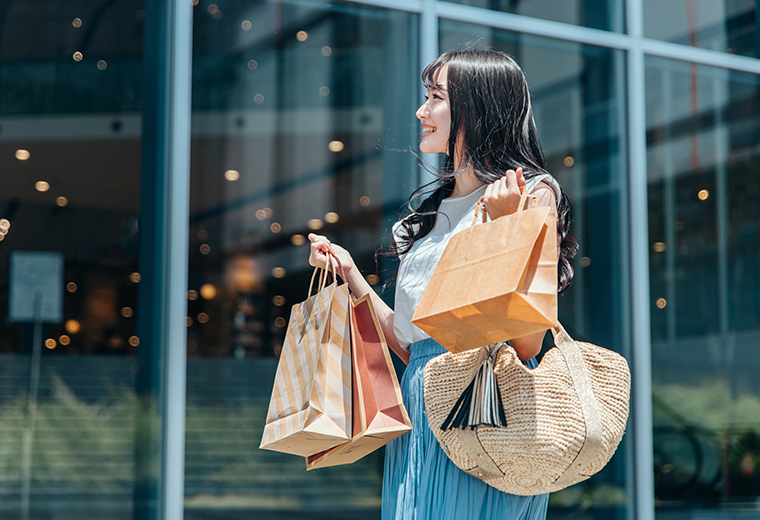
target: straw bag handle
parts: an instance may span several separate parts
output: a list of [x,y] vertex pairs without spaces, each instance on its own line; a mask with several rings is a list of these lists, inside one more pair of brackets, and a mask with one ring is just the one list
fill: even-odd
[[603,429],[600,405],[594,392],[588,370],[580,349],[577,344],[558,321],[555,327],[551,329],[555,345],[565,358],[574,387],[577,391],[586,428],[586,439],[575,459],[555,483],[559,485],[570,486],[578,481],[578,469],[591,466],[596,456],[602,448],[603,442]]
[[[520,199],[517,211],[535,208],[537,205],[537,198],[528,192],[525,186],[520,186],[521,194]],[[481,196],[477,203],[474,217],[471,226],[475,225],[480,214],[481,204],[483,208],[482,219],[483,224],[487,222],[487,213],[484,202],[484,198]],[[526,202],[529,197],[531,200],[530,208],[526,208]]]

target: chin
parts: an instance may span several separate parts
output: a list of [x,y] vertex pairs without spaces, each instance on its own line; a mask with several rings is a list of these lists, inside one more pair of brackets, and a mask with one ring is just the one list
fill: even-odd
[[422,141],[419,146],[420,151],[424,153],[444,153],[446,150],[442,150],[440,146],[436,146],[433,144]]

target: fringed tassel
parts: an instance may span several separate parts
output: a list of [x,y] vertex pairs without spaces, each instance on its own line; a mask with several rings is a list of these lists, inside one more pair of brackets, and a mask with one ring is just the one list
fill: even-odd
[[492,359],[496,354],[498,347],[492,350],[489,356],[480,367],[473,380],[466,388],[441,426],[443,431],[455,428],[464,429],[468,427],[473,428],[477,426],[486,425],[498,427],[506,426],[506,419],[501,396],[494,371]]

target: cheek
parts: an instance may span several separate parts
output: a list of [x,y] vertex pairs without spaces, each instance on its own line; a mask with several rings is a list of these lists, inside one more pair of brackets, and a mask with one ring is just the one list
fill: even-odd
[[442,130],[446,135],[447,140],[450,132],[451,121],[450,112],[447,106],[440,106],[437,114],[438,124],[437,124],[439,131]]

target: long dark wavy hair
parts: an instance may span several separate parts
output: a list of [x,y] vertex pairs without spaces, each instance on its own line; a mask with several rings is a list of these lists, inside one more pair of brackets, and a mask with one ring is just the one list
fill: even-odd
[[[436,85],[436,77],[443,66],[448,66],[448,92],[451,120],[448,148],[449,152],[442,170],[435,170],[436,180],[419,188],[410,196],[400,230],[395,237],[392,254],[397,256],[408,252],[414,243],[428,234],[433,228],[441,201],[453,192],[456,174],[471,166],[477,179],[485,184],[489,184],[505,175],[506,170],[522,167],[526,180],[542,174],[549,174],[533,117],[528,86],[522,71],[514,59],[498,50],[449,50],[429,64],[422,73],[422,81],[426,87]],[[572,217],[571,207],[567,197],[560,186],[561,196],[557,204],[558,232],[560,239],[560,251],[558,267],[558,288],[561,293],[571,284],[574,272],[571,262],[577,251],[577,242],[569,233]],[[455,167],[453,150],[456,150],[459,169]]]

